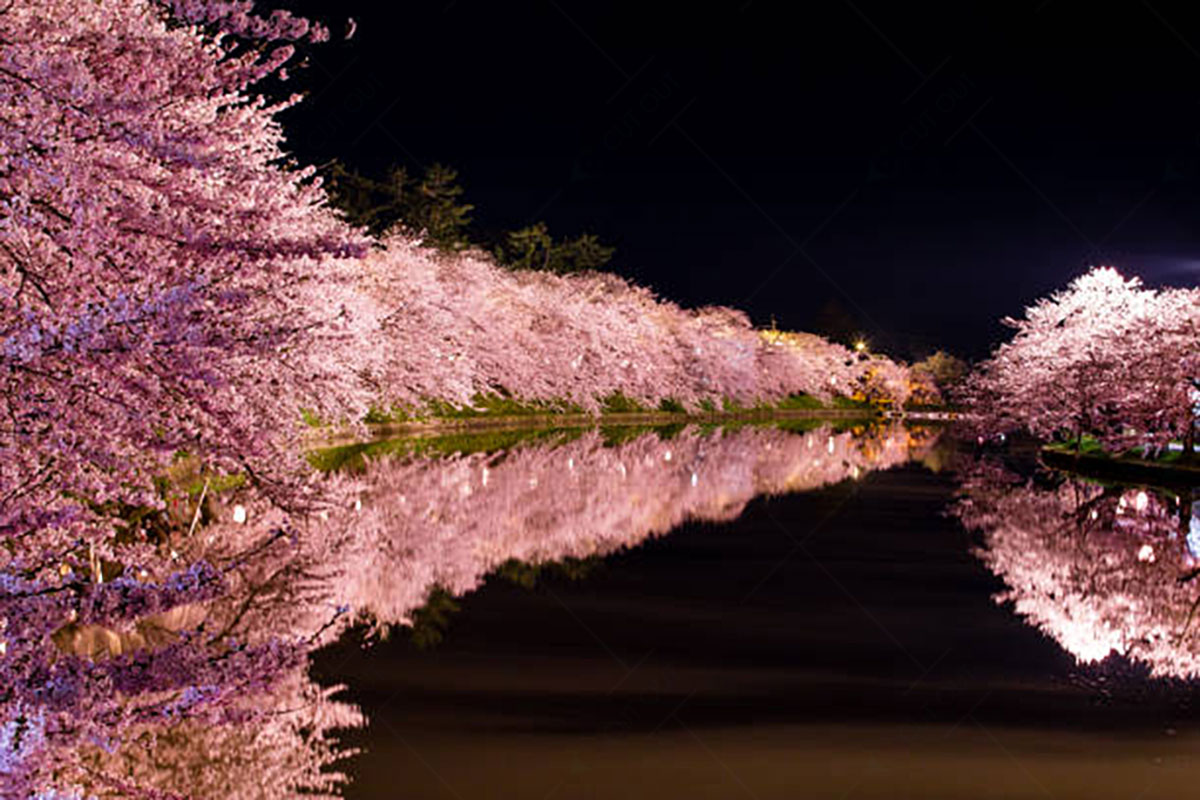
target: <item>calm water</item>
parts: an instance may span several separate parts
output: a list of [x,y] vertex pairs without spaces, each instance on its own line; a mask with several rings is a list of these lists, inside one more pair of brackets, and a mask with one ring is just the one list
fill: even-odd
[[[1166,524],[1121,531],[1113,526],[1123,502],[1131,515],[1154,516],[1155,508],[1138,508],[1137,491],[1075,483],[1024,490],[964,463],[974,482],[972,522],[987,516],[986,530],[969,533],[949,509],[961,479],[881,447],[856,474],[804,481],[791,493],[752,497],[747,467],[697,489],[734,499],[720,521],[687,522],[619,553],[525,580],[491,574],[436,629],[437,644],[402,635],[364,650],[351,638],[317,658],[316,674],[349,685],[348,698],[366,710],[371,723],[345,740],[364,751],[350,762],[354,781],[346,797],[411,798],[1170,797],[1193,792],[1200,777],[1200,742],[1187,681],[1152,679],[1146,668],[1115,657],[1093,666],[1081,665],[1063,643],[1094,657],[1094,640],[1136,653],[1139,615],[1114,612],[1105,604],[1164,600],[1132,574],[1119,576],[1121,600],[1105,597],[1093,571],[1170,569],[1147,579],[1173,582],[1190,561],[1185,536],[1175,537],[1178,513],[1159,513]],[[602,499],[618,508],[667,500],[670,489],[640,482]],[[830,432],[808,433],[815,446],[788,454],[810,462],[830,458]],[[1184,605],[1163,610],[1167,626],[1183,619],[1200,588],[1187,587]],[[938,467],[923,432],[911,455]],[[1078,506],[1098,530],[1070,533]],[[1037,568],[1026,575],[1005,552],[1014,547]],[[1068,625],[1036,604],[1067,603]],[[996,596],[1010,590],[1006,577],[1027,594],[998,605]],[[660,459],[668,444],[650,437],[648,449]],[[1078,539],[1117,537],[1089,551]],[[1141,550],[1146,541],[1160,550],[1152,565]],[[776,493],[785,488],[767,479],[759,488]],[[1154,650],[1167,671],[1181,666]]]
[[[187,797],[282,798],[340,768],[349,783],[323,789],[345,798],[1029,798],[1189,796],[1200,781],[1200,730],[1193,701],[1200,660],[1200,530],[1191,489],[1107,485],[1042,469],[1022,453],[966,453],[933,428],[842,427],[807,421],[779,427],[511,431],[357,445],[321,454],[346,508],[287,544],[256,544],[226,565],[226,595],[143,618],[134,628],[72,624],[56,632],[51,656],[20,637],[31,610],[6,613],[7,659],[113,666],[116,682],[94,696],[47,692],[31,666],[29,681],[2,698],[22,715],[4,729],[10,771],[73,746],[110,792],[136,783]],[[122,708],[151,708],[155,691],[221,697],[247,714],[220,713],[221,725],[172,722],[170,714],[151,714],[137,746],[91,748],[112,711],[114,685]],[[225,639],[193,653],[189,641],[221,624],[247,641],[324,643],[309,661],[258,657],[232,681],[211,665],[229,657]],[[36,737],[37,708],[70,708],[91,722],[87,739]],[[213,501],[214,524],[231,515],[235,497]]]

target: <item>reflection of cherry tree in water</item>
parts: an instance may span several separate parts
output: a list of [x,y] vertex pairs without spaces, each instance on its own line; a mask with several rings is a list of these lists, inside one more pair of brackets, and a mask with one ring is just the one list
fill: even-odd
[[335,729],[362,723],[358,710],[333,699],[307,677],[307,653],[337,637],[355,618],[378,627],[411,622],[433,595],[457,596],[478,587],[489,573],[568,559],[586,560],[632,546],[690,520],[732,520],[755,496],[817,488],[907,461],[912,448],[925,445],[902,429],[836,432],[826,427],[800,435],[769,428],[705,433],[689,428],[667,439],[649,433],[612,448],[597,431],[561,445],[526,446],[504,453],[371,461],[361,474],[330,476],[322,496],[334,499],[300,525],[244,485],[209,503],[211,521],[172,544],[173,552],[161,574],[127,567],[123,576],[101,582],[73,573],[35,580],[4,574],[0,624],[0,795],[52,797],[51,788],[84,797],[195,797],[270,798],[337,793]]
[[[329,700],[329,693],[309,682],[302,671],[313,639],[291,632],[246,630],[228,614],[228,607],[253,599],[229,594],[240,581],[236,563],[218,569],[202,561],[158,581],[121,578],[109,583],[77,582],[71,574],[57,587],[6,577],[0,615],[4,648],[0,664],[4,688],[0,695],[0,786],[3,796],[27,797],[49,785],[87,787],[90,797],[175,797],[153,793],[165,784],[194,796],[279,797],[296,788],[332,789],[337,777],[321,772],[336,757],[325,733],[331,726],[355,724],[357,711]],[[240,773],[231,768],[253,762],[254,772]]]
[[1154,676],[1200,677],[1200,549],[1190,492],[1112,487],[1060,476],[1023,479],[991,463],[976,465],[964,478],[963,497],[955,510],[964,523],[984,535],[979,557],[1009,587],[997,597],[1083,662],[1100,662],[1115,653],[1146,664]]
[[667,532],[689,520],[729,520],[737,517],[753,497],[815,488],[907,461],[911,439],[903,430],[835,433],[826,427],[800,436],[773,429],[750,429],[705,435],[690,429],[668,440],[649,434],[615,448],[604,447],[601,434],[592,432],[558,448],[534,447],[508,452],[500,458],[479,454],[444,461],[376,462],[366,477],[359,518],[348,555],[354,580],[345,587],[345,602],[383,622],[408,621],[412,611],[422,606],[432,585],[458,595],[476,588],[484,576],[511,559],[533,563],[606,554]]

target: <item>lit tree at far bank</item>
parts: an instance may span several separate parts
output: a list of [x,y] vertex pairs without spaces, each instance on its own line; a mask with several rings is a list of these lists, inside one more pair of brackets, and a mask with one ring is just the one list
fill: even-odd
[[1012,340],[1000,346],[969,382],[968,394],[983,428],[1021,428],[1043,438],[1060,438],[1079,444],[1085,436],[1095,437],[1103,446],[1116,451],[1138,448],[1147,453],[1161,452],[1173,442],[1183,445],[1188,458],[1195,439],[1196,411],[1200,387],[1200,289],[1148,289],[1137,279],[1127,279],[1111,268],[1098,268],[1073,281],[1068,287],[1028,307],[1022,318],[1004,320],[1015,330]]

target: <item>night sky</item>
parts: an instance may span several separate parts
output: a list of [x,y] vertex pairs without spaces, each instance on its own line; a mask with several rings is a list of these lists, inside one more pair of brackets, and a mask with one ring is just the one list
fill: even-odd
[[[592,232],[619,248],[611,269],[686,305],[725,304],[745,308],[757,324],[816,330],[832,319],[851,320],[882,351],[917,358],[937,347],[979,357],[1004,333],[998,320],[1095,263],[1113,263],[1154,283],[1195,283],[1200,267],[1196,220],[1200,218],[1200,31],[1181,7],[1162,2],[1101,5],[1048,0],[941,8],[926,4],[823,2],[795,6],[747,0],[706,4],[543,2],[527,4],[446,0],[400,3],[307,0],[290,6],[328,22],[336,40],[315,50],[293,84],[312,96],[285,117],[291,148],[316,164],[335,156],[366,170],[442,162],[459,169],[481,230],[513,228],[542,218],[558,236]],[[348,15],[358,18],[358,32],[350,42],[336,41]]]

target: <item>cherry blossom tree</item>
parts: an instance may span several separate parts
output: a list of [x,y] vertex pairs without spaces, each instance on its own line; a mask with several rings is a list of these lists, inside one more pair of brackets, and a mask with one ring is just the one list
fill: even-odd
[[[309,642],[290,631],[239,642],[227,632],[204,631],[188,614],[227,595],[230,567],[180,559],[147,521],[165,514],[159,481],[180,451],[198,454],[210,471],[240,472],[277,509],[304,506],[312,483],[295,443],[297,411],[302,404],[353,417],[369,396],[367,387],[331,353],[350,353],[363,304],[352,265],[368,243],[322,207],[323,197],[310,172],[285,163],[274,107],[252,91],[257,83],[282,71],[296,41],[323,39],[324,31],[283,12],[258,17],[246,1],[18,0],[0,10],[0,405],[0,740],[0,786],[6,796],[30,796],[51,773],[80,778],[87,748],[113,749],[173,720],[200,726],[263,715],[265,704],[245,705],[246,695],[275,691],[304,664]],[[115,777],[105,793],[133,796]]]
[[[869,371],[847,351],[813,336],[771,340],[734,309],[685,310],[613,275],[509,272],[481,253],[439,254],[411,236],[396,235],[378,246],[326,208],[320,181],[284,153],[276,114],[296,99],[273,103],[260,90],[266,80],[283,80],[296,43],[321,41],[327,32],[283,11],[262,15],[246,0],[15,0],[0,9],[0,679],[0,790],[9,795],[277,797],[330,790],[331,729],[358,719],[305,677],[308,652],[341,632],[353,613],[401,623],[436,585],[466,592],[502,560],[552,558],[628,546],[688,518],[723,518],[757,493],[819,485],[904,457],[906,441],[888,434],[864,450],[850,433],[779,439],[761,433],[720,440],[689,434],[669,443],[642,438],[615,452],[591,436],[570,452],[535,452],[496,473],[507,494],[486,490],[490,465],[479,456],[436,465],[375,465],[367,477],[322,478],[304,461],[300,409],[334,421],[357,420],[371,403],[471,402],[477,394],[498,391],[593,409],[615,393],[639,402],[770,401],[799,391],[821,396],[854,392]],[[205,486],[181,516],[169,506],[170,474],[181,458],[198,460]],[[662,496],[629,506],[630,473]],[[881,393],[900,392],[897,366],[878,362]],[[255,783],[220,765],[256,758]],[[236,476],[220,497],[207,497],[210,481]],[[508,526],[499,522],[530,506],[542,513]],[[153,767],[163,757],[179,765],[178,775]],[[401,507],[410,500],[426,511],[423,519]],[[430,522],[439,507],[454,528]]]
[[324,358],[357,303],[343,257],[361,255],[366,244],[325,209],[310,172],[284,165],[274,107],[249,91],[256,83],[279,71],[298,39],[320,40],[325,32],[281,11],[265,19],[251,14],[251,3],[196,0],[163,4],[141,0],[17,0],[0,13],[0,348],[0,534],[10,546],[0,550],[0,566],[28,573],[78,561],[84,542],[111,558],[114,507],[157,506],[154,480],[179,450],[202,454],[216,468],[250,472],[266,486],[301,464],[289,455],[299,405],[343,408],[366,399],[354,381],[330,372]]
[[294,434],[301,406],[328,420],[354,420],[370,402],[418,405],[431,398],[467,403],[478,394],[504,390],[528,399],[572,402],[592,410],[614,393],[652,406],[670,398],[695,407],[702,401],[766,402],[794,392],[845,392],[837,374],[815,375],[804,347],[774,348],[753,330],[744,315],[726,308],[686,311],[618,278],[596,273],[565,277],[506,272],[480,253],[445,258],[410,238],[395,236],[364,260],[366,242],[328,210],[314,173],[288,163],[274,116],[281,108],[252,92],[259,82],[282,73],[295,41],[324,39],[325,32],[283,12],[257,17],[248,1],[19,0],[0,13],[0,204],[0,379],[4,415],[0,435],[0,530],[12,545],[0,554],[10,568],[26,572],[150,558],[149,551],[120,556],[112,550],[118,529],[129,546],[140,542],[125,520],[131,509],[162,507],[155,483],[179,451],[197,454],[214,470],[243,473],[282,503],[295,499],[303,471]]
[[1200,291],[1173,289],[1157,293],[1151,298],[1146,312],[1132,319],[1127,334],[1120,336],[1109,334],[1103,343],[1114,352],[1113,385],[1119,388],[1106,400],[1109,411],[1108,425],[1099,432],[1102,439],[1112,447],[1122,449],[1135,446],[1153,450],[1165,448],[1172,441],[1181,442],[1186,457],[1192,457],[1195,441],[1196,409],[1200,394]]
[[447,399],[467,404],[477,394],[503,390],[527,400],[567,401],[594,411],[604,398],[617,393],[651,408],[669,399],[697,409],[704,400],[720,405],[725,398],[746,405],[776,401],[790,394],[806,393],[825,398],[852,394],[870,385],[873,395],[900,404],[907,395],[907,369],[880,356],[863,361],[845,348],[809,334],[756,331],[742,312],[718,306],[687,311],[615,276],[601,273],[562,275],[500,269],[483,253],[440,255],[403,236],[393,236],[364,261],[365,291],[379,307],[382,331],[378,364],[370,371],[385,403],[419,407],[426,399]]
[[907,367],[884,356],[873,355],[860,362],[860,372],[856,387],[856,394],[873,403],[890,405],[901,409],[911,394],[911,379]]
[[939,351],[913,364],[910,369],[910,381],[912,388],[912,400],[921,405],[942,405],[946,403],[967,375],[968,367],[964,361],[944,351]]
[[1078,442],[1086,433],[1115,448],[1161,449],[1174,439],[1194,440],[1196,389],[1200,374],[1200,292],[1194,289],[1157,291],[1144,288],[1138,279],[1127,279],[1111,268],[1098,268],[1072,282],[1067,288],[1035,303],[1020,320],[1006,320],[1016,331],[1012,340],[1000,346],[970,382],[969,394],[982,424],[991,427],[1019,427],[1044,438],[1062,436]]

